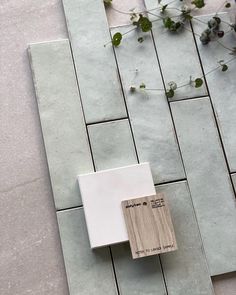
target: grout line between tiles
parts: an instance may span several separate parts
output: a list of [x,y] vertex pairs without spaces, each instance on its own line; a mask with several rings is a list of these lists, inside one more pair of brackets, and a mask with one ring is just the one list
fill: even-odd
[[155,183],[154,186],[166,185],[170,184],[175,183],[186,181],[187,181],[187,178],[180,178],[182,179],[173,180],[159,183]]
[[[209,99],[211,106],[214,119],[220,143],[220,145],[222,149],[226,164],[228,172],[231,185],[233,191],[236,199],[236,190],[233,183],[232,178],[231,176],[230,178],[231,173],[229,163],[227,158],[225,149],[223,141],[221,135],[220,129],[218,123],[217,116],[214,107],[213,102],[211,96],[210,90],[208,86],[207,79],[206,81],[205,73],[199,50],[198,48],[195,34],[193,33],[193,37],[194,39],[195,45],[199,58],[200,65],[203,73],[206,87],[209,95]],[[192,32],[194,32],[193,26],[191,22],[190,20],[190,23]]]
[[79,205],[77,206],[69,207],[56,210],[56,212],[60,212],[72,210],[83,208],[83,205]]
[[113,122],[120,121],[128,119],[127,115],[126,117],[124,117],[112,119],[105,120],[99,121],[88,123],[85,124],[88,126],[100,124]]
[[169,103],[172,103],[181,101],[185,101],[192,100],[200,98],[205,98],[209,96],[208,94],[206,95],[204,95],[191,97],[178,99],[169,100]]

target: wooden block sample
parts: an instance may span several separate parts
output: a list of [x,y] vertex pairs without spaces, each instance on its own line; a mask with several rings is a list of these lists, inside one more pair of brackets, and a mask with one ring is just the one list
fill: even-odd
[[124,215],[131,249],[133,258],[138,258],[172,251],[177,250],[177,245],[173,226],[167,202],[163,193],[157,193],[159,194],[139,198],[122,201],[122,207]]

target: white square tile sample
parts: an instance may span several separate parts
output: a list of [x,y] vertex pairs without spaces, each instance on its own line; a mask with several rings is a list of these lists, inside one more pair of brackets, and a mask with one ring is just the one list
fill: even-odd
[[155,194],[155,189],[149,163],[143,163],[141,164],[133,165],[120,168],[106,170],[88,174],[79,175],[78,178],[85,214],[91,248],[94,248],[128,241],[128,237],[120,201]]

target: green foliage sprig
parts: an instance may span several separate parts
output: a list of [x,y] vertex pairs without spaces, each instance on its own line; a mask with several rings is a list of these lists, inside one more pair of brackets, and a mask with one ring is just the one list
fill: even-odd
[[[231,31],[236,31],[236,24],[228,24],[229,28],[227,32],[221,29],[221,23],[226,21],[222,21],[217,12],[223,7],[230,9],[231,5],[227,0],[220,6],[215,15],[206,23],[191,14],[193,9],[202,9],[205,5],[205,0],[194,0],[190,3],[194,6],[192,7],[188,5],[183,5],[179,8],[169,5],[177,0],[172,1],[162,6],[161,0],[158,0],[158,7],[148,10],[137,12],[133,10],[128,12],[120,11],[112,6],[112,0],[104,0],[105,4],[119,13],[126,14],[130,16],[133,28],[124,33],[116,32],[112,37],[111,41],[104,45],[105,46],[111,43],[116,47],[120,46],[124,35],[128,34],[133,31],[138,29],[144,33],[150,32],[152,29],[153,23],[157,21],[162,21],[164,26],[167,30],[167,32],[178,33],[182,29],[188,30],[199,38],[203,45],[207,45],[209,42],[216,41],[221,46],[228,50],[230,54],[235,56],[234,58],[226,62],[223,60],[218,61],[218,66],[201,77],[198,77],[194,79],[190,78],[189,82],[178,86],[176,82],[172,81],[168,83],[166,88],[161,88],[149,89],[144,82],[137,86],[130,86],[130,92],[141,91],[165,91],[167,98],[173,98],[177,89],[184,87],[188,85],[199,89],[204,83],[204,77],[220,68],[222,72],[226,72],[228,69],[228,63],[236,59],[236,52],[236,47],[229,48],[219,41],[222,38]],[[185,24],[189,22],[193,19],[206,24],[206,29],[199,35],[188,28]],[[169,15],[169,10],[174,10],[178,11],[178,15]],[[144,37],[142,36],[136,40],[140,43],[144,42]],[[151,20],[146,16],[149,14],[156,18]],[[154,12],[159,8],[160,15]]]

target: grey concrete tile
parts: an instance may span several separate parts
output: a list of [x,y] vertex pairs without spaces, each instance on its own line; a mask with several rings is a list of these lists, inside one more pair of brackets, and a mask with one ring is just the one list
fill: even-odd
[[136,154],[129,123],[127,119],[122,120],[110,122],[91,125],[88,128],[92,151],[94,159],[96,170],[103,170],[107,169],[120,167],[138,163],[137,162]]
[[234,272],[232,273],[226,274],[219,276],[213,278],[213,281],[216,295],[235,295],[236,285],[236,272]]
[[0,80],[0,95],[1,99],[0,112],[0,197],[1,201],[0,224],[1,239],[0,280],[0,294],[9,295],[67,295],[68,291],[55,214],[55,210],[49,182],[47,165],[38,114],[27,51],[28,43],[67,37],[66,29],[61,2],[57,0],[40,1],[28,0],[14,1],[2,0],[0,6],[1,45],[0,50],[1,55],[0,66],[2,74]]
[[235,233],[236,222],[235,199],[223,152],[216,127],[210,102],[208,98],[205,98],[171,103],[171,107],[179,141],[187,176],[201,234],[210,270],[211,275],[215,275],[233,271],[236,269],[236,254],[235,250],[236,238],[236,231]]
[[88,295],[106,294],[117,295],[115,280],[113,274],[112,266],[109,248],[105,247],[91,251],[89,243],[83,209],[79,208],[80,209],[66,210],[57,212],[58,221],[61,239],[67,274],[69,287],[70,291],[70,295]]
[[[119,69],[121,74],[124,91],[138,154],[140,162],[146,161],[150,163],[155,183],[171,181],[184,178],[185,174],[175,134],[168,103],[164,91],[159,92],[153,91],[142,91],[138,90],[134,92],[129,91],[132,84],[138,88],[141,83],[145,83],[147,88],[163,88],[163,85],[159,68],[151,35],[147,34],[144,42],[140,44],[137,40],[142,34],[134,31],[125,37],[121,46],[116,48],[116,52]],[[127,27],[121,27],[111,31],[113,35],[117,30],[123,33],[127,31]]]
[[[236,87],[235,83],[236,63],[236,59],[231,63],[229,65],[229,71],[223,73],[220,69],[206,76],[207,81],[212,101],[214,106],[226,154],[231,172],[236,172],[236,148],[235,150],[236,142],[236,102],[235,97]],[[221,60],[227,61],[233,59],[228,50],[221,46],[216,42],[212,42],[206,46],[202,45],[198,37],[197,42],[205,73],[210,71],[218,66],[218,61]],[[225,46],[230,48],[234,46],[235,42],[235,37],[232,33],[228,33],[220,42]],[[195,20],[193,22],[194,26],[194,30],[196,33],[200,33],[208,26]],[[222,14],[221,18],[229,23],[230,21],[228,14]],[[205,22],[209,20],[211,16],[202,16],[198,18]],[[227,32],[230,27],[226,24],[222,24],[221,28]]]
[[[190,76],[194,79],[203,76],[192,32],[190,27],[187,23],[184,30],[177,33],[173,33],[169,32],[165,29],[162,21],[155,21],[152,30],[161,67],[166,86],[171,81],[175,81],[179,86],[188,83],[190,80]],[[196,97],[207,95],[207,91],[205,85],[200,88],[196,88],[192,86],[188,85],[177,90],[175,96],[169,100],[182,99]],[[147,10],[156,7],[156,0],[145,0]],[[182,2],[176,1],[168,7],[174,7],[181,8]],[[175,10],[168,11],[168,15],[178,15],[179,12]],[[163,17],[158,11],[153,11],[153,13],[158,14]],[[162,1],[162,5],[171,1]],[[152,19],[156,19],[156,16],[148,16]]]
[[87,173],[93,171],[93,165],[84,121],[82,108],[73,65],[70,47],[68,40],[60,41],[32,44],[29,49],[36,92],[43,134],[51,180],[55,203],[57,209],[62,209],[77,206],[81,204],[79,189],[76,176],[80,173]]
[[174,226],[178,246],[178,250],[170,253],[161,254],[161,260],[163,269],[168,292],[169,295],[182,295],[187,291],[187,295],[193,295],[214,294],[213,288],[207,263],[203,247],[198,225],[195,214],[192,201],[187,182],[183,181],[159,186],[156,187],[157,192],[163,192],[166,194],[171,213],[172,219]]
[[141,259],[137,259],[133,260],[131,254],[129,243],[124,243],[118,245],[112,246],[112,250],[115,268],[120,291],[120,294],[131,295],[141,295],[145,294],[150,295],[154,294],[163,295],[167,295],[165,287],[162,273],[160,263],[158,256],[146,257]]
[[54,205],[50,187],[47,178],[38,178],[26,184],[18,185],[14,188],[4,192],[0,192],[0,206],[1,210],[0,219],[1,244],[0,259],[0,294],[9,295],[23,295],[27,294],[32,295],[54,295],[56,294],[65,295],[69,294],[66,278],[59,236]]
[[75,0],[63,0],[68,29],[72,46],[74,59],[79,81],[79,85],[85,113],[86,122],[89,123],[113,119],[122,118],[127,116],[125,106],[118,75],[116,63],[112,46],[103,46],[111,40],[110,37],[103,1],[94,1],[89,4],[86,0],[77,1]]
[[3,29],[1,33],[1,45],[0,49],[1,55],[0,67],[3,74],[0,80],[0,94],[1,98],[0,115],[1,124],[0,125],[0,165],[2,169],[0,180],[0,187],[4,190],[9,190],[20,184],[30,181],[39,177],[45,177],[47,171],[44,148],[42,142],[42,138],[40,126],[37,113],[37,106],[34,96],[34,92],[27,51],[28,43],[59,38],[66,38],[66,30],[61,3],[57,0],[50,0],[44,3],[29,0],[15,1],[16,0],[7,1],[3,0],[1,3],[1,13],[0,24]]

